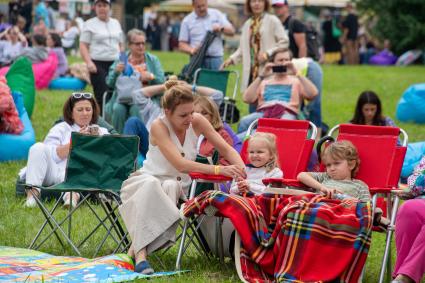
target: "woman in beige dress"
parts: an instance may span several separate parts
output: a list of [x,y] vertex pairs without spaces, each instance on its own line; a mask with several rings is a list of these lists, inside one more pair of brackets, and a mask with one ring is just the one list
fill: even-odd
[[[164,114],[153,122],[151,128],[148,152],[142,168],[130,176],[124,183],[121,191],[122,203],[120,211],[132,241],[129,254],[135,257],[135,271],[145,274],[152,274],[153,270],[147,260],[147,255],[161,248],[167,247],[175,242],[175,234],[179,219],[179,211],[176,205],[179,199],[185,199],[191,182],[188,172],[194,171],[209,174],[219,174],[232,177],[245,177],[244,164],[236,150],[226,143],[203,116],[194,112],[194,98],[190,87],[174,81],[168,81],[162,103]],[[220,153],[231,165],[221,166],[195,163],[197,143],[199,135],[202,135],[210,141]]]

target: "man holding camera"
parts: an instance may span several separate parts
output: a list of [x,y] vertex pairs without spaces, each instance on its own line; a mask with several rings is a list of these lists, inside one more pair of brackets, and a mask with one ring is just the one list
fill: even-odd
[[242,118],[238,128],[238,137],[244,138],[246,131],[251,123],[257,119],[262,117],[269,118],[297,119],[302,99],[312,100],[318,94],[318,90],[311,81],[304,76],[302,76],[291,61],[291,54],[288,48],[279,48],[271,55],[270,60],[265,66],[262,73],[252,82],[243,94],[243,101],[246,103],[258,103],[257,111],[250,114]]

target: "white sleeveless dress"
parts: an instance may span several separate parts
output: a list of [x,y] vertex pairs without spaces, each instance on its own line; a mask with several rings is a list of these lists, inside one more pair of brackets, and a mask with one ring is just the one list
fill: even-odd
[[[150,144],[148,152],[142,168],[131,175],[122,185],[121,194],[122,204],[119,209],[128,231],[131,238],[134,250],[137,254],[142,248],[147,248],[147,252],[151,253],[161,248],[164,248],[175,243],[175,233],[178,226],[179,216],[179,212],[176,204],[182,194],[187,192],[191,182],[189,175],[178,172],[164,156],[157,146]],[[181,153],[184,158],[195,161],[197,152],[196,148],[198,137],[193,130],[192,125],[187,129],[183,146],[182,146],[165,115],[161,119],[167,127],[172,141]]]

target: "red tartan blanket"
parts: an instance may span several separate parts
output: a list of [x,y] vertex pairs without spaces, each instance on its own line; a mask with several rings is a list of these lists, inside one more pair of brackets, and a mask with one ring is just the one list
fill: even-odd
[[229,218],[233,224],[241,239],[240,262],[242,280],[254,282],[357,282],[365,262],[370,245],[372,221],[370,204],[353,200],[332,200],[313,194],[297,196],[273,195],[263,195],[251,197],[243,197],[216,191],[206,191],[186,203],[184,210],[185,216],[206,213]]

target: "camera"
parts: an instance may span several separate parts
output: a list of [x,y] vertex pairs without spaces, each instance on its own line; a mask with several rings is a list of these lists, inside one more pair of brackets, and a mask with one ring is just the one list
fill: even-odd
[[277,66],[272,66],[272,69],[273,73],[286,73],[287,71],[287,67],[284,65],[275,65]]
[[99,126],[97,125],[91,125],[89,126],[88,127],[88,131],[90,135],[97,135],[95,136],[99,135]]

